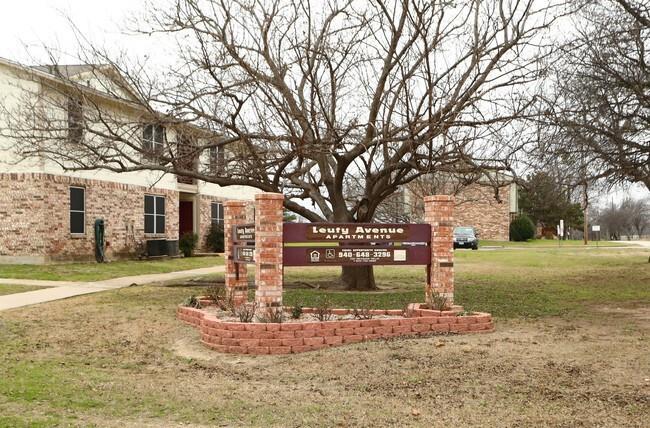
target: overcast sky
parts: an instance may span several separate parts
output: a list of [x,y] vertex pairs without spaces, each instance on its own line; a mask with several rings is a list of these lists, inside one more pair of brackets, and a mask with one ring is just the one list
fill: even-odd
[[[82,34],[100,45],[113,47],[116,51],[127,50],[138,56],[157,51],[146,38],[129,36],[124,34],[133,26],[129,25],[130,20],[143,14],[148,3],[164,4],[168,0],[109,0],[105,1],[91,0],[19,0],[15,1],[3,1],[2,19],[3,23],[0,27],[0,56],[5,58],[24,63],[45,62],[48,58],[42,46],[52,47],[61,51],[61,59],[66,60],[65,54],[74,55],[77,50],[78,43],[67,17],[77,26]],[[69,56],[67,62],[74,61]]]
[[[144,14],[148,3],[163,4],[169,0],[24,0],[8,1],[4,0],[2,7],[2,24],[0,28],[0,57],[27,64],[47,62],[48,57],[44,51],[43,46],[53,47],[61,51],[62,62],[73,62],[70,56],[66,59],[65,54],[75,54],[78,43],[66,17],[70,18],[79,29],[87,38],[100,45],[113,47],[117,51],[124,50],[135,56],[165,57],[161,47],[149,38],[128,36],[123,33],[130,29],[129,20]],[[617,200],[630,193],[635,197],[650,197],[650,192],[640,186],[635,186],[630,189],[621,190],[601,197],[601,204],[612,199]]]

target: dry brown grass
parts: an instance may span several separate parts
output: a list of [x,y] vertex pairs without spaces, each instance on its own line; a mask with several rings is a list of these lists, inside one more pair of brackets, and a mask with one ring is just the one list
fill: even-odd
[[223,355],[208,350],[199,345],[197,331],[174,320],[174,305],[190,293],[202,290],[148,286],[131,288],[0,313],[0,426],[20,426],[31,421],[37,425],[163,426],[333,426],[644,426],[650,413],[649,309],[643,307],[620,310],[609,306],[595,309],[599,315],[588,320],[547,318],[538,321],[498,320],[496,334],[451,336],[366,343],[295,355],[254,357]]

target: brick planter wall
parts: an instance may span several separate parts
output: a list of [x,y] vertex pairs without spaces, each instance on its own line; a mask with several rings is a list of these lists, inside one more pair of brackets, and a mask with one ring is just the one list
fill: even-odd
[[[206,346],[219,352],[239,354],[285,354],[296,353],[370,340],[452,333],[482,333],[494,331],[494,327],[490,313],[475,313],[464,316],[457,316],[462,309],[458,307],[451,311],[438,311],[422,309],[415,303],[409,317],[404,317],[401,310],[375,310],[370,312],[375,315],[394,315],[396,318],[389,318],[362,320],[346,320],[317,322],[311,321],[283,323],[247,323],[223,321],[201,309],[179,306],[177,310],[177,318],[199,329],[201,334],[201,342]],[[344,315],[350,313],[349,309],[336,309],[333,314]],[[308,307],[304,312],[308,313],[312,311]]]

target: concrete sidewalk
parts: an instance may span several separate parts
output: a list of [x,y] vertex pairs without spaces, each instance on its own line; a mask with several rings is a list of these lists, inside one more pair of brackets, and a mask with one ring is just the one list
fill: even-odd
[[224,266],[211,267],[157,274],[151,274],[116,278],[93,282],[54,281],[18,279],[6,279],[0,278],[0,284],[12,284],[51,287],[39,290],[0,296],[0,311],[15,308],[87,294],[136,285],[141,285],[156,282],[163,282],[190,277],[224,272]]

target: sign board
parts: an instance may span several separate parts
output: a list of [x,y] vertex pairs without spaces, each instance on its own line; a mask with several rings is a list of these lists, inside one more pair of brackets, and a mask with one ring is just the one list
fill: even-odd
[[365,223],[284,223],[284,242],[305,242],[358,243],[405,242],[419,242],[426,243],[431,241],[431,229],[429,224],[387,224]]
[[283,265],[288,266],[356,265],[427,265],[431,263],[431,248],[424,245],[419,246],[355,246],[321,247],[285,247],[283,251]]
[[237,263],[255,263],[255,247],[249,246],[234,246],[234,261]]
[[600,232],[601,228],[600,230],[600,225],[592,225],[592,231],[595,232]]
[[233,226],[233,242],[250,242],[254,243],[255,239],[255,224],[245,224],[243,225],[237,225]]
[[285,245],[283,251],[283,265],[288,266],[361,265],[429,265],[431,261],[431,228],[430,224],[389,224],[367,223],[284,223],[283,228],[283,240]]

